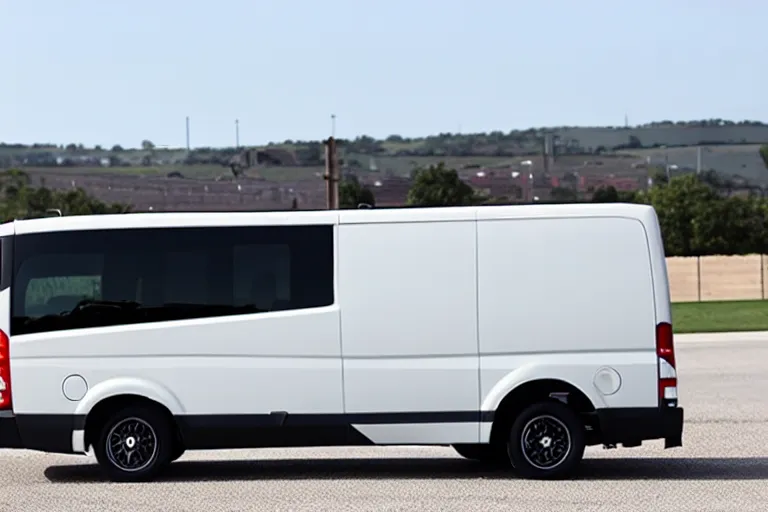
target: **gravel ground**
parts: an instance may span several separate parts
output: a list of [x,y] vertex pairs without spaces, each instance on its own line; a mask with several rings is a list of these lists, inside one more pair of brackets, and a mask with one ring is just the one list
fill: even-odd
[[520,480],[504,471],[487,469],[458,457],[450,448],[413,447],[219,451],[190,453],[174,464],[161,481],[148,484],[113,484],[105,482],[92,460],[84,457],[52,455],[0,449],[0,511],[103,512],[120,510],[169,512],[262,510],[267,511],[378,511],[403,510],[436,511],[611,511],[713,511],[766,512],[768,506],[768,342],[752,341],[695,342],[677,344],[682,400],[687,412],[683,448],[663,450],[661,442],[650,442],[638,448],[609,450],[589,448],[580,479],[566,482],[537,482]]

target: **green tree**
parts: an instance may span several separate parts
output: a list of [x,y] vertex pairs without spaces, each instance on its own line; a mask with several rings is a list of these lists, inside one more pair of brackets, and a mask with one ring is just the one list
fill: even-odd
[[31,187],[29,177],[21,170],[9,170],[0,173],[0,214],[4,220],[11,220],[15,218],[30,218],[44,216],[49,210],[56,209],[61,211],[62,215],[80,215],[118,213],[124,213],[130,211],[130,207],[119,203],[109,204],[103,202],[90,195],[81,188],[63,191],[49,189],[43,186],[37,187]]
[[755,198],[728,197],[715,199],[709,202],[706,207],[698,210],[692,221],[694,238],[694,251],[699,255],[712,254],[747,254],[757,252],[763,252],[765,237],[765,202]]
[[366,186],[361,185],[356,176],[352,175],[346,177],[339,183],[339,206],[342,208],[358,208],[360,204],[366,204],[371,206],[375,206],[375,198],[373,192]]
[[0,173],[0,213],[3,219],[11,219],[20,216],[26,216],[28,209],[27,205],[29,190],[29,186],[30,180],[27,174],[20,170],[16,169],[11,169]]
[[637,201],[637,193],[634,191],[618,191],[614,186],[611,185],[598,188],[593,194],[591,202],[596,203],[615,203],[619,202],[626,203],[633,203]]
[[605,187],[600,187],[594,192],[592,197],[591,202],[596,203],[614,203],[619,202],[619,195],[617,190],[613,185]]
[[477,204],[485,200],[476,193],[472,187],[460,179],[456,170],[446,168],[442,161],[438,164],[415,170],[413,174],[414,180],[407,196],[407,205],[428,207],[437,206],[457,206]]
[[62,215],[81,215],[104,214],[127,213],[131,209],[126,205],[117,203],[109,204],[103,202],[91,196],[81,188],[63,192],[55,191],[53,194],[53,200],[50,208],[57,208],[62,211]]
[[488,205],[510,205],[515,204],[515,199],[518,198],[513,198],[509,196],[493,196],[488,198],[481,204]]
[[572,203],[578,201],[578,194],[576,190],[572,188],[568,187],[553,187],[550,191],[551,198],[554,202],[565,203]]
[[764,145],[762,145],[759,150],[760,155],[766,168],[768,168],[768,144]]
[[706,254],[707,247],[711,245],[705,236],[722,231],[722,226],[715,218],[704,222],[713,210],[719,206],[718,201],[725,201],[709,186],[703,183],[693,174],[672,178],[668,184],[653,187],[640,197],[642,201],[652,205],[657,213],[663,235],[666,254],[670,256],[692,256]]

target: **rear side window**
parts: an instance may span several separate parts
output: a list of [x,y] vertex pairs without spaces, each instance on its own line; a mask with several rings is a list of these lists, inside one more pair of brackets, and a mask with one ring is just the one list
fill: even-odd
[[29,281],[24,301],[28,312],[34,312],[33,316],[42,316],[46,314],[56,314],[62,310],[71,309],[78,302],[82,300],[99,300],[101,296],[100,289],[101,276],[86,276],[50,277],[34,278]]
[[236,227],[108,230],[46,233],[16,236],[14,246],[14,285],[12,291],[12,335],[94,327],[247,314],[320,307],[333,304],[333,226],[272,226],[266,227]]
[[[102,256],[89,254],[40,254],[29,257],[24,264],[19,283],[25,286],[23,300],[25,316],[38,317],[58,314],[63,311],[73,309],[80,301],[101,299]],[[19,290],[15,286],[14,294]]]

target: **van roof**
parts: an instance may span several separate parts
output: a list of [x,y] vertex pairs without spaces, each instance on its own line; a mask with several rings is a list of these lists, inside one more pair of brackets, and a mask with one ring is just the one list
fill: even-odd
[[169,212],[112,214],[54,217],[20,220],[0,225],[0,235],[64,231],[107,229],[188,227],[268,225],[349,224],[447,221],[540,218],[590,217],[621,217],[645,220],[652,209],[650,206],[624,203],[576,203],[568,204],[514,205],[458,207],[405,208],[293,211],[229,212]]

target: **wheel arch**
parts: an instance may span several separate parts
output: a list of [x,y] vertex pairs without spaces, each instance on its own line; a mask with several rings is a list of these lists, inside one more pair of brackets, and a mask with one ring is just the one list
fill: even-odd
[[581,415],[588,416],[595,412],[596,407],[587,395],[576,386],[560,379],[548,378],[543,378],[525,382],[510,390],[500,402],[494,413],[494,417],[490,434],[490,443],[495,444],[503,442],[507,432],[517,416],[525,408],[535,403],[553,400],[563,403]]
[[170,392],[156,384],[138,379],[117,379],[104,382],[94,387],[78,405],[77,416],[82,417],[83,441],[83,446],[86,450],[95,444],[100,428],[109,417],[116,412],[127,407],[138,405],[148,406],[161,412],[168,420],[175,434],[175,440],[180,446],[184,447],[184,439],[173,415],[181,412],[181,405]]
[[147,399],[161,405],[173,415],[181,414],[185,411],[180,401],[169,389],[161,384],[147,379],[128,377],[119,377],[100,382],[88,390],[85,396],[77,405],[75,412],[75,416],[87,416],[96,405],[104,401],[115,397],[128,395]]

